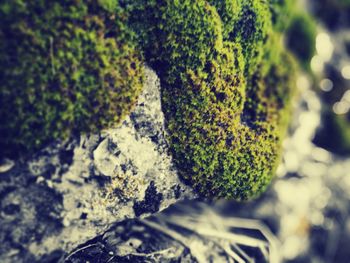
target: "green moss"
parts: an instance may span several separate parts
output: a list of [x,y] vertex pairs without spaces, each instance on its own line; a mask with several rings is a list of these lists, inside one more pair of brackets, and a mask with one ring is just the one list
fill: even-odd
[[225,0],[221,1],[213,0],[209,0],[208,3],[215,7],[217,11],[220,16],[222,22],[223,32],[222,32],[224,40],[228,40],[228,39],[232,38],[232,34],[234,34],[234,30],[241,17],[241,14],[243,11],[242,1],[238,0]]
[[264,51],[266,42],[268,38],[268,33],[271,26],[271,16],[268,5],[262,1],[258,0],[248,0],[244,1],[228,0],[224,1],[213,0],[207,1],[215,7],[220,16],[222,22],[223,38],[226,41],[233,41],[241,44],[246,66],[245,70],[248,74],[252,74],[256,69],[257,66],[261,61]]
[[[213,61],[211,77],[201,77],[199,73],[191,73],[185,90],[174,94],[172,90],[166,90],[164,95],[165,111],[168,121],[167,127],[171,131],[170,136],[175,156],[184,178],[192,183],[199,192],[207,196],[213,196],[240,199],[247,199],[259,195],[272,179],[278,159],[280,148],[280,142],[285,130],[285,120],[291,94],[290,90],[293,86],[293,75],[288,67],[272,65],[269,74],[265,76],[261,76],[259,71],[256,72],[244,91],[242,75],[237,74],[237,69],[229,68],[224,65],[233,64],[233,57],[227,57],[223,60]],[[289,60],[281,60],[286,66]]]
[[125,15],[118,6],[118,1],[109,0],[97,1],[92,0],[84,1],[36,1],[6,0],[0,2],[0,105],[0,143],[1,155],[16,156],[20,153],[28,153],[40,148],[53,139],[64,139],[77,131],[96,131],[102,128],[116,125],[129,111],[141,89],[142,75],[141,58],[133,43],[133,38],[125,24]]
[[269,6],[261,1],[213,1],[168,1],[158,4],[149,0],[147,6],[133,1],[124,1],[130,13],[129,22],[136,31],[147,61],[157,71],[162,83],[162,104],[165,115],[171,149],[182,178],[189,182],[203,196],[232,198],[242,200],[257,196],[265,189],[273,176],[279,157],[281,140],[285,132],[294,82],[295,68],[291,58],[281,46],[281,35],[273,31]]
[[230,40],[241,43],[243,50],[243,54],[245,58],[246,64],[245,71],[249,74],[253,74],[256,70],[262,59],[266,47],[266,43],[270,33],[271,26],[271,16],[268,7],[268,3],[258,0],[251,0],[247,1],[243,1],[242,5],[242,9],[239,15],[239,20],[235,25]]

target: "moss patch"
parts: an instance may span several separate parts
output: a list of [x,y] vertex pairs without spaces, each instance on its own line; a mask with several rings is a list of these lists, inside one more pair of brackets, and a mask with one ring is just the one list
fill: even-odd
[[146,59],[160,76],[162,84],[162,101],[165,114],[171,149],[182,177],[204,196],[233,198],[243,200],[256,196],[264,190],[273,176],[279,157],[281,139],[285,133],[293,87],[295,67],[290,57],[281,45],[281,34],[273,30],[270,6],[262,1],[191,1],[162,1],[162,5],[150,0],[146,6],[134,1],[125,1],[126,8],[130,11],[129,22],[138,33],[140,45],[145,52]]
[[37,1],[5,0],[0,3],[0,106],[0,143],[1,155],[17,157],[19,153],[26,154],[38,149],[54,139],[65,139],[75,132],[86,131],[95,131],[115,125],[128,113],[141,89],[142,79],[141,55],[135,48],[130,31],[125,24],[125,15],[118,5],[118,1],[109,0],[99,1]]

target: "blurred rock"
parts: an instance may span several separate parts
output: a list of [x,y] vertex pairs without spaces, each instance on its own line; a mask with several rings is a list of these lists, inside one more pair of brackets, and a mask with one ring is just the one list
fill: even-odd
[[242,219],[227,218],[221,217],[204,204],[187,203],[177,206],[175,210],[171,208],[165,212],[147,219],[127,220],[117,224],[103,234],[81,245],[71,252],[62,262],[69,263],[84,263],[88,261],[96,263],[117,263],[122,262],[126,263],[149,262],[155,263],[160,262],[164,263],[177,262],[191,263],[222,262],[246,262],[277,263],[275,245],[272,235],[259,222],[251,220],[245,220],[245,226],[239,227]]
[[143,92],[130,116],[126,118],[120,127],[105,130],[98,134],[79,135],[67,141],[54,143],[28,160],[20,161],[3,160],[0,169],[0,197],[1,202],[0,231],[0,254],[1,262],[34,262],[41,259],[45,262],[55,262],[55,258],[60,257],[63,251],[70,251],[76,246],[102,233],[114,223],[130,218],[143,217],[157,212],[180,200],[188,198],[195,198],[195,194],[179,180],[170,156],[165,138],[164,119],[161,109],[159,80],[152,70],[146,68],[146,80]]

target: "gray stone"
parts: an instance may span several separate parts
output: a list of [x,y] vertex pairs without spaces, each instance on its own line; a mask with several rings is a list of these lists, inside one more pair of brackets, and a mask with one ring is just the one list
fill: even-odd
[[164,117],[161,109],[159,80],[154,72],[146,67],[145,72],[146,78],[144,89],[132,113],[118,127],[104,130],[97,134],[82,134],[63,142],[55,142],[27,160],[15,161],[5,160],[0,168],[0,196],[1,204],[0,257],[3,262],[32,262],[57,251],[67,251],[105,231],[114,223],[122,221],[128,218],[143,217],[157,212],[180,200],[197,197],[192,190],[181,182],[174,167],[165,138]]

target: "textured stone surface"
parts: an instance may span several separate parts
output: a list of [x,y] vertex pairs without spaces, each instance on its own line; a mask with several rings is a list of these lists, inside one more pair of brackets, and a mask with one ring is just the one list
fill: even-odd
[[52,255],[61,250],[67,251],[106,230],[111,224],[128,218],[143,217],[163,209],[178,200],[196,197],[192,190],[180,181],[174,168],[165,139],[164,120],[160,103],[160,81],[152,70],[146,68],[146,77],[144,89],[133,112],[125,119],[120,127],[103,131],[99,134],[79,135],[64,142],[56,142],[35,155],[29,160],[12,162],[6,159],[0,167],[0,188],[1,204],[0,257],[5,262],[31,262],[45,256]]

